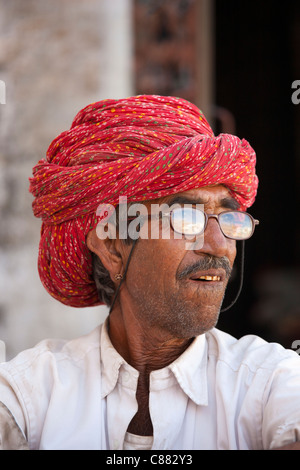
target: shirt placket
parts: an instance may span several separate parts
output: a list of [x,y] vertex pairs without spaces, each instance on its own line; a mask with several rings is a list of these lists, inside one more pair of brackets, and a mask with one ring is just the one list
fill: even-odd
[[154,438],[152,449],[162,449],[160,450],[172,449],[174,443],[177,439],[178,434],[181,430],[187,405],[188,397],[181,389],[177,381],[172,372],[168,368],[152,373],[150,377],[150,387],[149,404],[150,414],[153,426]]
[[136,413],[138,408],[136,397],[136,393],[138,377],[138,372],[126,363],[125,363],[120,366],[119,376],[115,388],[107,395],[107,412],[108,428],[109,448],[113,450],[122,450],[125,436],[128,426],[131,420]]

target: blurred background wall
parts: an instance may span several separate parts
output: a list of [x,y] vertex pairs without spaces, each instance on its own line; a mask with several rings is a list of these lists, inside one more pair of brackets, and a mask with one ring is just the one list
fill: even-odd
[[132,6],[129,0],[12,0],[0,0],[0,79],[6,83],[6,104],[0,105],[0,265],[0,339],[5,342],[8,359],[21,350],[30,347],[45,337],[72,337],[88,332],[106,316],[107,308],[72,309],[52,299],[42,286],[37,271],[37,259],[40,225],[40,220],[33,218],[31,207],[33,198],[28,191],[28,179],[36,162],[43,157],[51,141],[61,132],[69,128],[74,117],[79,110],[91,102],[108,97],[123,97],[133,93],[132,54]]
[[[247,242],[245,280],[243,292],[237,304],[221,316],[219,326],[237,337],[249,333],[259,334],[268,340],[281,342],[285,347],[291,347],[293,341],[300,340],[300,251],[299,246],[300,106],[292,102],[292,83],[300,78],[300,9],[296,1],[288,0],[282,5],[267,0],[262,2],[227,0],[54,0],[0,0],[0,78],[5,84],[5,104],[0,100],[0,167],[0,339],[6,342],[7,358],[47,337],[73,337],[87,332],[106,317],[107,308],[74,309],[61,305],[44,291],[39,279],[36,267],[40,222],[33,217],[31,210],[32,197],[28,192],[28,179],[35,163],[42,158],[54,137],[69,127],[75,114],[88,103],[105,98],[122,98],[133,94],[148,93],[181,96],[194,102],[204,111],[216,132],[233,132],[249,141],[257,151],[260,186],[257,200],[250,212],[261,222],[253,238]],[[235,294],[239,274],[237,266],[225,303]]]

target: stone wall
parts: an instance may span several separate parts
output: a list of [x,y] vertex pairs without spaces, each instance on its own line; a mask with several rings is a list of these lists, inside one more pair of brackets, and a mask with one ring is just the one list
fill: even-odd
[[107,308],[74,309],[64,306],[49,296],[41,285],[36,268],[40,221],[34,218],[31,209],[32,197],[28,190],[28,181],[35,163],[44,156],[49,144],[61,132],[69,127],[76,112],[89,103],[103,98],[127,96],[132,93],[131,60],[132,49],[131,40],[131,0],[0,0],[0,79],[6,83],[6,104],[0,104],[0,326],[0,339],[6,343],[7,359],[23,349],[30,347],[45,337],[73,337],[88,331],[105,318]]

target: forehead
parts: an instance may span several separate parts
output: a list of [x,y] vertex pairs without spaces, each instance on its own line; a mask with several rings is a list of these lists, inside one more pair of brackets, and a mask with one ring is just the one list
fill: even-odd
[[223,185],[213,185],[211,186],[206,186],[201,188],[197,188],[182,192],[163,198],[163,202],[169,203],[170,204],[174,202],[188,202],[202,204],[207,205],[222,206],[226,206],[230,205],[232,209],[238,209],[239,205],[237,201],[233,198],[229,190]]

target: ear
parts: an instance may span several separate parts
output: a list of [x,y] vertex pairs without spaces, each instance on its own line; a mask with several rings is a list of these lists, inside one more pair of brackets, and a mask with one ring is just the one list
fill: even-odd
[[111,238],[102,239],[97,236],[96,228],[88,233],[86,240],[89,250],[96,254],[100,259],[103,265],[108,271],[113,282],[115,282],[115,275],[124,272],[124,262],[123,264],[124,256],[124,250],[121,249],[121,244],[120,240],[116,239],[109,239]]

